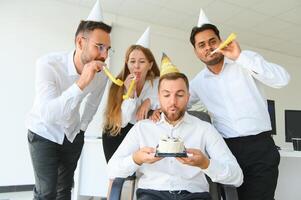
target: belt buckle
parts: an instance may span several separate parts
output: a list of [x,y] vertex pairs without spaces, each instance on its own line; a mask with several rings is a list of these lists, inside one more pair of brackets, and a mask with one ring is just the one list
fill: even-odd
[[182,190],[174,191],[169,190],[169,193],[172,194],[181,194]]

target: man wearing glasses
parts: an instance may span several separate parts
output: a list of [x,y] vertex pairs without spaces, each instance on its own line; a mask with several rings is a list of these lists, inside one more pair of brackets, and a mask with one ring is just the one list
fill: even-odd
[[[105,61],[108,56],[110,49],[110,37],[111,27],[102,22],[102,17],[100,11],[100,5],[98,1],[86,21],[81,21],[75,35],[75,51],[67,53],[52,53],[41,58],[37,61],[36,82],[36,90],[37,94],[35,100],[34,105],[27,118],[28,138],[29,147],[35,176],[34,199],[52,200],[55,199],[71,199],[71,191],[74,173],[84,142],[84,133],[96,112],[102,97],[107,81],[107,77],[102,71]],[[86,96],[87,99],[81,116],[79,110],[82,102]]]

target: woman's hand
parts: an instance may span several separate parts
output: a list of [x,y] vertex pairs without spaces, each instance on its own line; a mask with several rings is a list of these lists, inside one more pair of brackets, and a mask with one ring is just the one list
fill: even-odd
[[148,118],[147,117],[148,111],[150,110],[151,102],[149,98],[147,98],[147,99],[142,102],[142,103],[138,108],[136,115],[136,120],[138,121],[144,119]]
[[161,109],[156,109],[149,118],[151,120],[154,122],[158,122],[160,120],[161,116]]
[[[124,87],[125,85],[126,93],[129,89],[131,81],[136,77],[132,74],[129,74],[126,78],[124,82]],[[136,92],[132,92],[130,95],[130,98],[133,98],[135,93]],[[136,91],[136,85],[135,83],[133,90],[134,91]]]

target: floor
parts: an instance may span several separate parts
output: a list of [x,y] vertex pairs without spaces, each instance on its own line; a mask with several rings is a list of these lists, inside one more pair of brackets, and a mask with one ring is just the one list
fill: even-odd
[[[28,191],[24,192],[16,192],[4,193],[0,193],[0,200],[32,200],[33,198],[32,194],[33,195],[32,191]],[[79,200],[105,200],[100,198],[94,197],[80,197]]]
[[26,192],[16,192],[4,193],[0,193],[0,200],[32,200],[32,191],[28,191]]
[[[0,200],[32,200],[33,198],[33,191],[24,191],[20,192],[15,192],[1,193],[0,191]],[[125,182],[122,192],[122,199],[126,200],[130,199],[131,194],[132,190],[132,182],[128,181],[129,182]],[[106,198],[95,197],[83,196],[78,196],[77,200],[106,200]],[[72,193],[74,192],[72,189]]]

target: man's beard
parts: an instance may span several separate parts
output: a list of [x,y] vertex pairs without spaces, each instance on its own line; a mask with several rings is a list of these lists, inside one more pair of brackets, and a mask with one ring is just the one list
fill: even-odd
[[224,55],[223,54],[219,54],[218,56],[213,59],[209,61],[205,61],[201,59],[202,63],[203,62],[208,66],[213,66],[219,63],[224,59]]
[[180,110],[179,110],[171,114],[169,114],[166,110],[162,110],[162,111],[167,119],[168,121],[173,122],[174,122],[180,119],[184,116],[186,110],[184,109]]
[[105,58],[102,57],[98,59],[92,59],[88,54],[87,50],[86,50],[82,53],[81,57],[81,61],[83,65],[84,65],[94,60],[98,60],[104,62],[105,62]]

